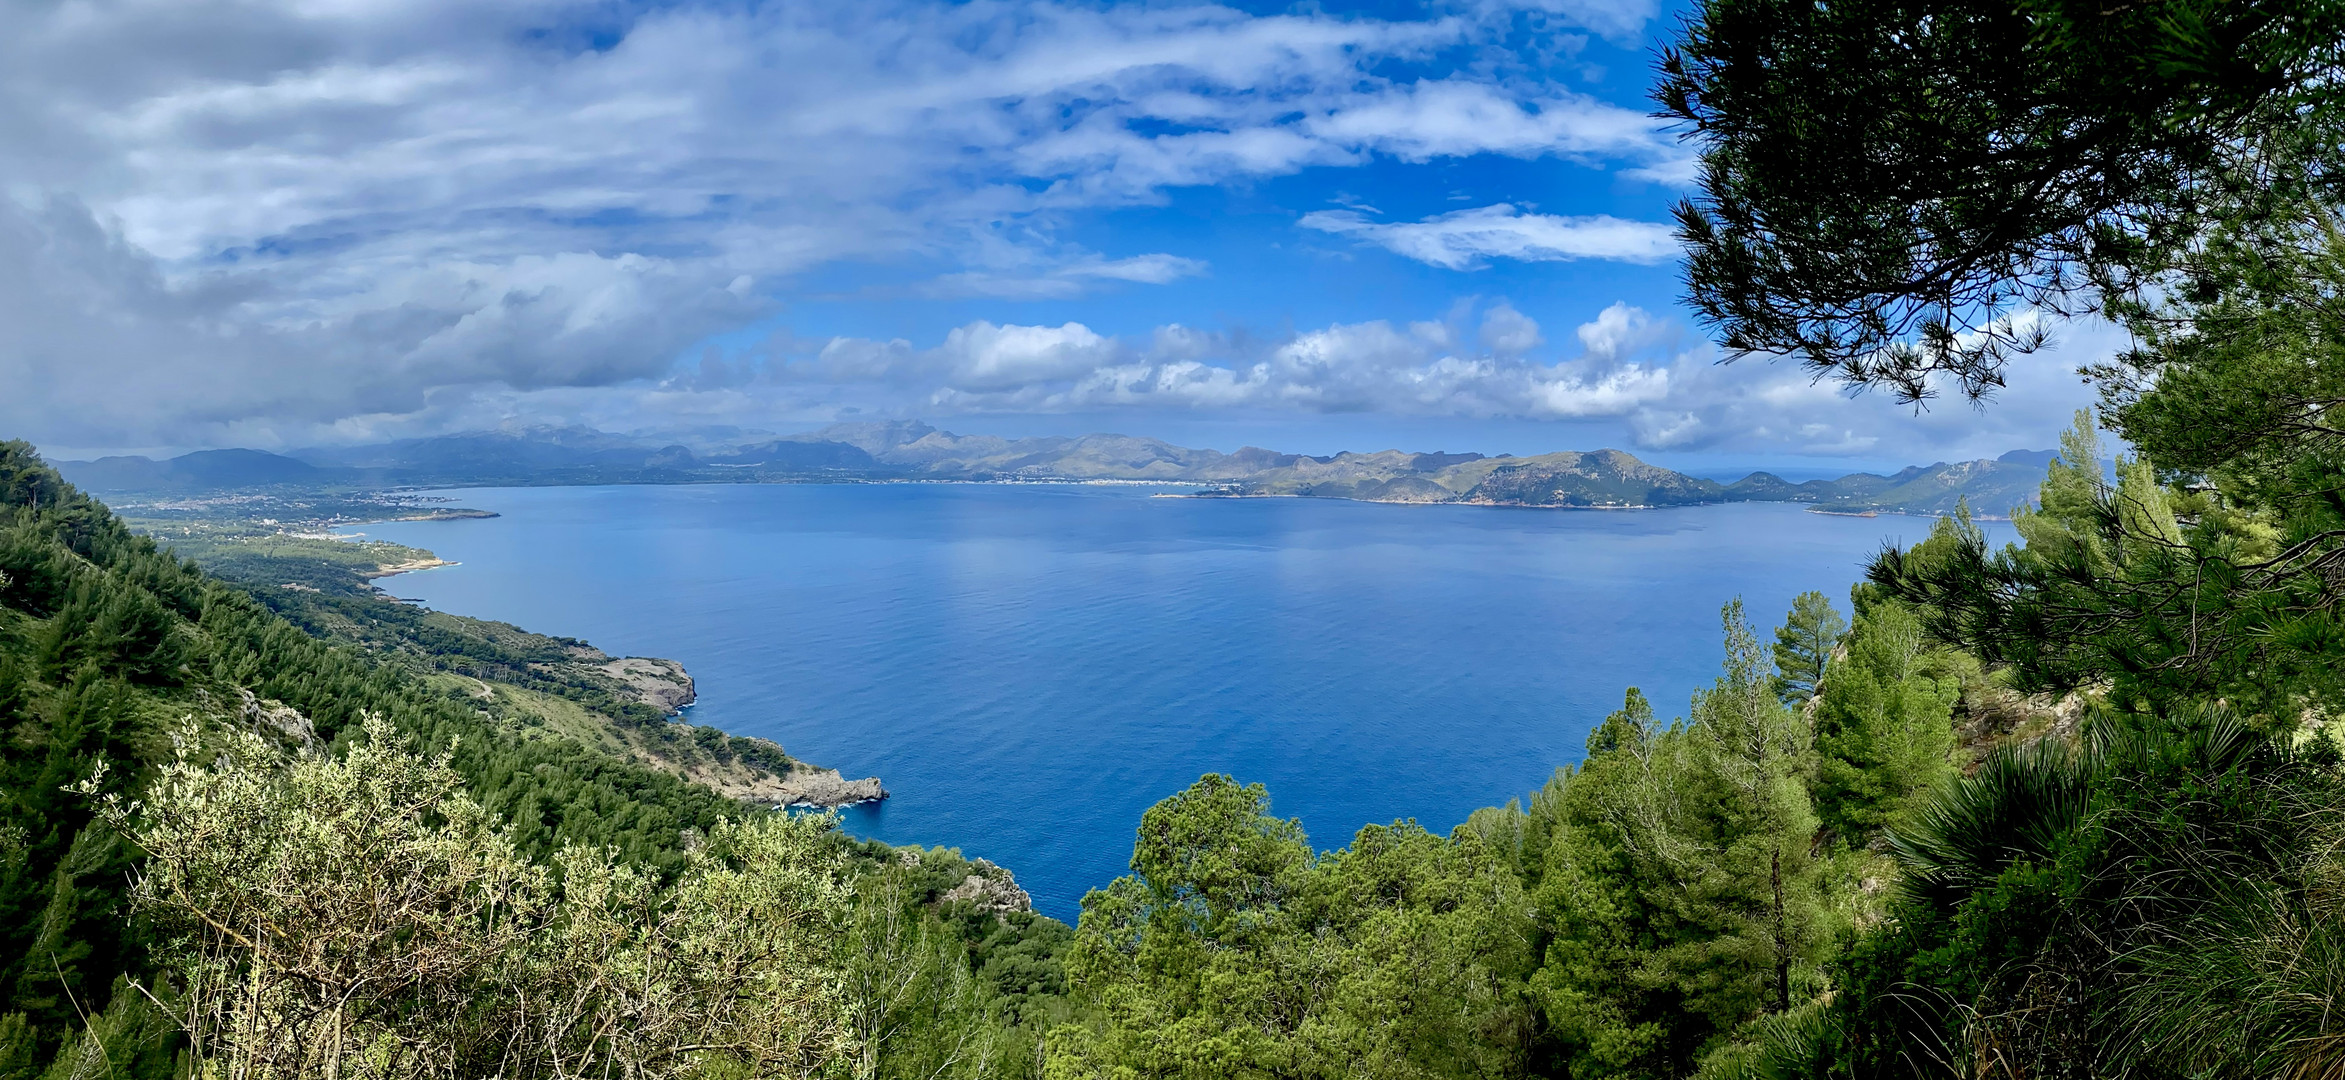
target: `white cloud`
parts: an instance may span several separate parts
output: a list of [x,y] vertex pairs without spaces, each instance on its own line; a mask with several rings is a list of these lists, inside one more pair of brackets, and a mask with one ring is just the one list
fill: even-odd
[[315,429],[355,415],[427,411],[438,397],[488,386],[520,389],[607,384],[659,376],[685,344],[769,310],[763,303],[745,299],[708,268],[643,256],[565,252],[484,263],[449,260],[350,281],[324,296],[291,295],[267,275],[227,270],[175,279],[75,202],[56,202],[34,212],[0,197],[0,388],[0,427],[82,446],[144,444],[155,436],[195,446]]
[[1094,372],[1118,352],[1116,344],[1076,322],[1054,328],[1037,326],[998,326],[980,321],[949,332],[937,355],[947,363],[946,378],[953,389],[977,393],[1019,389],[1042,383],[1081,378]]
[[940,276],[917,287],[921,295],[936,297],[984,296],[1011,299],[1047,299],[1079,296],[1102,281],[1147,284],[1165,284],[1187,277],[1204,276],[1209,268],[1205,261],[1162,253],[1154,253],[1115,260],[1088,255],[1036,266],[1041,260],[1023,259],[1027,266],[958,272]]
[[1602,310],[1594,321],[1579,326],[1574,333],[1588,355],[1611,360],[1636,353],[1676,337],[1674,329],[1641,308],[1617,301]]
[[1124,342],[1075,323],[1058,326],[1005,326],[981,321],[955,329],[927,350],[906,342],[835,338],[811,347],[783,341],[769,358],[752,393],[802,403],[842,385],[862,386],[865,398],[888,395],[905,413],[1086,411],[1102,409],[1243,409],[1323,413],[1372,412],[1428,416],[1504,416],[1553,419],[1626,416],[1669,395],[1672,374],[1641,359],[1584,358],[1544,363],[1525,356],[1542,342],[1537,322],[1502,302],[1484,309],[1478,330],[1440,321],[1340,323],[1270,341],[1167,325],[1142,342]]
[[1504,203],[1434,216],[1418,222],[1379,223],[1352,209],[1316,211],[1303,216],[1299,223],[1307,228],[1359,238],[1420,262],[1455,270],[1476,269],[1491,257],[1527,261],[1559,261],[1599,259],[1644,263],[1659,262],[1676,254],[1676,242],[1669,226],[1607,216],[1561,216],[1519,212],[1513,205]]
[[[262,243],[317,242],[407,256],[458,246],[472,255],[550,250],[549,233],[696,242],[776,273],[830,258],[933,249],[1005,213],[1152,199],[1164,185],[1206,184],[1384,153],[1413,160],[1488,152],[1648,163],[1668,147],[1646,116],[1537,85],[1514,87],[1468,75],[1396,85],[1372,74],[1377,66],[1471,43],[1493,31],[1478,20],[1252,16],[1217,6],[1103,8],[1044,0],[951,4],[912,0],[845,6],[788,2],[750,7],[689,3],[622,15],[589,0],[477,6],[443,1],[319,10],[284,4],[131,0],[18,12],[0,55],[0,110],[14,119],[0,175],[17,190],[65,188],[122,220],[128,240],[173,261]],[[545,33],[574,22],[605,27],[617,40],[596,50]],[[732,234],[779,228],[798,237],[776,253]]]
[[1523,356],[1544,343],[1536,322],[1515,309],[1510,305],[1502,301],[1485,312],[1479,335],[1482,344],[1495,355],[1510,358]]
[[[2007,369],[2008,387],[1983,404],[1972,404],[1951,393],[1920,409],[1879,393],[1856,393],[1797,364],[1752,358],[1724,365],[1706,343],[1688,348],[1670,368],[1675,380],[1670,398],[1629,415],[1636,444],[1657,449],[1717,449],[1768,456],[1895,458],[1917,463],[1993,456],[2014,448],[2048,448],[2077,409],[2091,406],[2095,393],[2073,372],[2080,362],[2105,358],[2122,344],[2122,334],[2104,323],[2081,321],[2062,326],[2053,350],[2019,359]],[[1678,348],[1684,330],[1634,308],[1615,303],[1578,332],[1590,355],[1647,353]]]
[[[1573,25],[1618,38],[1652,14],[1632,1],[1461,2],[1404,18],[1248,13],[1208,3],[1099,6],[1078,0],[685,2],[629,8],[591,0],[316,2],[312,0],[114,0],[10,7],[0,52],[0,217],[20,238],[17,270],[39,279],[0,327],[0,370],[54,398],[13,395],[0,420],[41,435],[198,443],[239,431],[444,407],[450,396],[605,386],[661,372],[688,343],[773,310],[827,267],[879,265],[927,279],[897,292],[1042,300],[1178,281],[1209,269],[1182,251],[1094,251],[1063,240],[1069,214],[1163,201],[1169,188],[1283,175],[1313,166],[1503,154],[1664,176],[1683,155],[1642,113],[1566,91],[1521,65],[1511,44],[1526,27],[1544,41]],[[1438,259],[1640,257],[1632,223],[1528,216],[1368,227]],[[98,375],[147,387],[194,380],[188,392],[75,397]],[[1174,374],[1166,392],[1222,378]]]
[[1183,277],[1203,275],[1208,267],[1203,261],[1161,253],[1156,253],[1119,260],[1075,263],[1061,269],[1058,273],[1076,277],[1091,277],[1151,284],[1165,284]]
[[779,416],[823,420],[851,400],[862,415],[918,416],[941,422],[956,414],[1129,413],[1131,430],[1146,432],[1151,418],[1206,411],[1268,418],[1371,413],[1381,416],[1553,422],[1555,449],[1618,445],[1641,451],[1723,453],[1763,457],[1956,460],[2045,445],[2091,394],[2063,370],[2116,344],[2094,325],[2076,325],[2063,352],[2014,367],[2006,396],[1984,411],[1956,402],[1918,413],[1879,394],[1852,396],[1796,367],[1754,361],[1719,365],[1716,351],[1674,321],[1623,303],[1607,304],[1566,335],[1568,355],[1547,355],[1539,322],[1502,300],[1433,320],[1340,322],[1270,338],[1174,325],[1128,340],[1077,325],[1023,326],[975,322],[929,346],[840,337],[820,342],[777,341],[743,382],[693,394],[688,380],[672,381],[658,407],[733,421]]
[[1584,96],[1550,91],[1539,97],[1522,97],[1492,83],[1452,78],[1394,86],[1340,100],[1328,113],[1303,122],[1303,131],[1336,146],[1381,152],[1412,162],[1490,152],[1526,158],[1549,156],[1590,160],[1622,160],[1655,164],[1673,162],[1684,154],[1663,135],[1661,123],[1646,113],[1608,104]]

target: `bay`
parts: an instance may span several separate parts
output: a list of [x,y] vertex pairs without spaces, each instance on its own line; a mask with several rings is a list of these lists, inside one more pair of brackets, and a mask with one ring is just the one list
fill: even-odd
[[499,518],[368,525],[367,535],[431,549],[459,565],[384,580],[387,591],[445,611],[588,640],[610,653],[679,659],[698,680],[694,722],[775,740],[801,759],[884,780],[892,798],[842,812],[843,828],[892,843],[952,846],[1011,868],[1045,913],[1072,920],[1084,892],[1123,873],[1141,811],[1210,771],[1268,785],[1277,814],[1299,817],[1319,848],[1343,845],[1360,825],[1412,818],[1437,832],[1533,788],[1581,754],[1586,732],[1638,685],[1667,719],[1719,672],[1721,604],[1741,596],[1764,636],[1801,590],[1824,589],[1841,609],[1869,554],[1926,536],[1928,519],[1832,517],[1774,503],[1609,512],[1369,504],[1313,499],[1167,499],[1134,485],[843,484],[472,489],[440,493]]

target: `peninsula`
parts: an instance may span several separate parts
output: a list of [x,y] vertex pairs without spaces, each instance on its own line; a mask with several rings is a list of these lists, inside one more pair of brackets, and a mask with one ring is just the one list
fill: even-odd
[[686,709],[697,700],[697,685],[682,664],[670,659],[612,656],[582,640],[534,633],[513,625],[440,612],[402,601],[377,584],[395,576],[450,565],[431,552],[339,530],[366,521],[493,516],[389,495],[356,500],[303,501],[276,495],[181,501],[124,515],[124,521],[311,633],[401,667],[523,742],[556,740],[608,759],[697,783],[747,805],[834,808],[888,797],[879,778],[847,779],[838,771],[801,761],[770,740],[733,734],[688,722]]

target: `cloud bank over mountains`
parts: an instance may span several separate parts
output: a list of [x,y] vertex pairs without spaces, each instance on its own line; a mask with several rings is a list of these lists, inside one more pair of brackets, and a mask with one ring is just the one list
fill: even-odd
[[[1692,175],[1691,157],[1630,94],[1600,97],[1590,55],[1637,49],[1657,9],[1647,0],[1456,0],[1401,19],[1307,9],[1263,15],[1210,4],[1108,6],[1044,0],[615,4],[594,0],[141,0],[62,5],[19,0],[0,39],[0,387],[0,429],[74,447],[273,445],[415,433],[527,411],[647,424],[715,417],[772,424],[861,415],[1106,411],[1215,410],[1620,420],[1653,448],[1780,430],[1768,408],[1810,409],[1784,372],[1718,371],[1651,298],[1585,297],[1587,325],[1555,342],[1479,282],[1490,267],[1598,262],[1651,267],[1674,257],[1661,217],[1456,194],[1453,209],[1385,214],[1339,190],[1350,172],[1516,162],[1668,197]],[[1371,310],[1301,328],[1119,321],[1081,306],[1120,289],[1264,290],[1240,259],[1214,258],[1144,216],[1189,189],[1244,189],[1306,174],[1325,191],[1260,242],[1457,278],[1422,311]],[[881,270],[902,304],[1060,303],[1054,318],[981,317],[916,335],[783,331],[814,297],[850,293]]]
[[[1051,326],[970,323],[925,347],[906,340],[775,338],[736,357],[707,356],[701,364],[641,393],[667,402],[648,411],[684,410],[704,424],[755,426],[761,416],[941,416],[1067,414],[1140,418],[1190,412],[1299,417],[1373,413],[1398,417],[1600,422],[1588,437],[1653,451],[1736,449],[1779,456],[1895,456],[1916,452],[1983,455],[2044,438],[2067,420],[2081,389],[2056,356],[2013,371],[2011,388],[1989,409],[1948,401],[1919,413],[1882,395],[1852,396],[1797,367],[1754,360],[1722,366],[1717,351],[1674,320],[1617,302],[1567,335],[1569,359],[1541,360],[1551,344],[1539,323],[1503,302],[1456,310],[1444,320],[1346,323],[1272,337],[1216,333],[1171,324],[1132,339],[1102,334],[1078,322]],[[2071,335],[2072,351],[2108,349],[2107,330],[2081,326]]]

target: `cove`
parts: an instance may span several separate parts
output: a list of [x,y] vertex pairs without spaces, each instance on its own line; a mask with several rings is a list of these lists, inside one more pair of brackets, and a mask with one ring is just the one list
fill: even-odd
[[842,812],[846,830],[892,843],[953,846],[1011,868],[1045,913],[1072,921],[1083,893],[1123,872],[1142,810],[1210,771],[1268,785],[1277,813],[1298,817],[1321,849],[1346,844],[1359,825],[1411,818],[1437,832],[1532,788],[1581,755],[1586,732],[1635,684],[1669,718],[1719,670],[1719,606],[1740,595],[1764,637],[1801,590],[1824,589],[1840,609],[1872,552],[1926,536],[1928,518],[1835,518],[1773,503],[1612,512],[1389,505],[1310,499],[1168,499],[1134,486],[967,484],[805,484],[472,489],[439,493],[500,518],[366,525],[367,535],[430,549],[460,565],[385,579],[386,591],[450,612],[588,640],[611,653],[679,659],[700,685],[693,722],[773,739],[803,760],[885,780],[891,799]]

